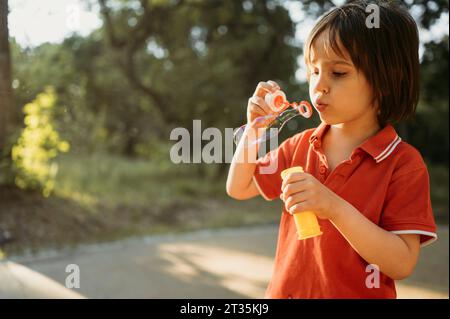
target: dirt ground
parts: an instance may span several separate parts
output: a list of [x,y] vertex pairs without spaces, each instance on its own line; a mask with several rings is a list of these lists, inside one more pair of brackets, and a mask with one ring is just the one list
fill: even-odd
[[[67,275],[66,266],[76,264],[80,271],[80,289],[73,289],[87,298],[262,298],[271,274],[276,242],[277,226],[262,226],[235,229],[208,230],[179,235],[166,235],[134,238],[110,243],[83,246],[69,250],[48,251],[32,256],[11,256],[10,260],[23,264],[32,270],[42,274],[64,286]],[[406,279],[397,283],[398,298],[448,298],[449,276],[449,226],[441,226],[438,230],[439,240],[431,245],[422,249],[420,259],[413,275]]]

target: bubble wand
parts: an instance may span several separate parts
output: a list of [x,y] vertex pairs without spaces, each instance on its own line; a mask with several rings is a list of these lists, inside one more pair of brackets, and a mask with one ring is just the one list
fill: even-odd
[[[265,131],[264,135],[249,144],[252,145],[266,141],[279,133],[286,123],[293,118],[300,115],[306,118],[310,118],[312,115],[312,107],[307,101],[295,102],[288,102],[285,94],[283,91],[279,90],[272,92],[267,89],[263,88],[262,89],[268,92],[265,96],[265,101],[271,109],[273,111],[278,114],[269,124],[264,127]],[[238,144],[247,125],[248,124],[244,124],[234,133],[234,144]],[[266,120],[273,117],[272,115],[261,116],[255,119],[256,123]]]

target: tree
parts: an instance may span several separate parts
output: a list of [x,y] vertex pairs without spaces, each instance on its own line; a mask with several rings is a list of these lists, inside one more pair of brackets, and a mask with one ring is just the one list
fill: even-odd
[[12,100],[11,77],[11,64],[9,43],[8,20],[8,0],[0,0],[0,160],[5,154],[5,149],[7,146],[7,139],[9,132],[10,120],[10,116],[12,109]]
[[218,0],[210,1],[154,1],[144,0],[131,2],[99,0],[101,6],[104,23],[103,32],[116,59],[116,64],[123,74],[126,82],[151,103],[152,112],[158,115],[169,130],[173,126],[192,127],[192,119],[201,119],[204,126],[227,127],[241,125],[245,115],[245,106],[256,85],[260,81],[270,79],[278,80],[287,93],[292,89],[297,57],[300,51],[294,40],[295,27],[286,8],[272,1],[245,1],[241,0],[231,1]]

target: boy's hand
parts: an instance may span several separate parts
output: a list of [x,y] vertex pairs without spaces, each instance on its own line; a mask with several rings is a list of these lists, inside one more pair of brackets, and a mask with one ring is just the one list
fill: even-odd
[[333,207],[337,207],[337,202],[344,200],[337,195],[316,179],[315,177],[308,173],[295,172],[287,175],[283,181],[281,189],[282,189],[282,193],[280,197],[284,202],[287,211],[291,214],[307,211],[313,211],[319,218],[326,219],[332,219],[334,215]]
[[[257,128],[259,127],[263,127],[271,121],[276,114],[270,108],[266,103],[264,99],[265,95],[269,92],[274,92],[280,89],[279,85],[273,81],[269,81],[265,82],[260,82],[257,86],[253,95],[248,101],[247,110],[247,123],[253,127]],[[264,116],[270,116],[266,118],[261,118],[256,121],[254,120],[258,118]],[[273,115],[272,117],[269,115]]]

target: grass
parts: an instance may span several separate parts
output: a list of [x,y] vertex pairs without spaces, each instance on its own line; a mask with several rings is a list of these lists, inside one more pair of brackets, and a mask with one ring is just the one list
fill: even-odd
[[14,241],[5,247],[6,253],[12,254],[27,251],[36,251],[42,248],[55,248],[93,242],[112,240],[129,236],[188,231],[205,228],[234,227],[262,224],[275,223],[279,218],[281,202],[267,202],[260,197],[247,201],[237,201],[228,197],[225,192],[225,179],[199,178],[198,170],[189,165],[175,165],[168,161],[156,163],[150,161],[129,159],[110,155],[95,154],[91,156],[64,156],[59,159],[59,170],[56,182],[55,192],[50,198],[44,199],[38,193],[20,191],[16,189],[0,189],[0,201],[4,209],[0,209],[0,228],[8,229],[13,235]]
[[[245,201],[237,201],[228,197],[225,192],[225,178],[198,177],[198,166],[188,165],[175,165],[168,161],[151,161],[130,159],[109,155],[95,154],[90,156],[64,156],[59,159],[59,171],[56,182],[56,192],[49,198],[45,199],[37,192],[25,192],[15,189],[0,188],[0,229],[8,229],[15,239],[3,249],[8,254],[16,254],[27,251],[35,251],[45,248],[56,248],[94,242],[108,241],[130,236],[181,232],[207,228],[235,227],[279,222],[281,201],[267,202],[260,197]],[[437,222],[448,223],[448,167],[429,165],[433,207]]]

